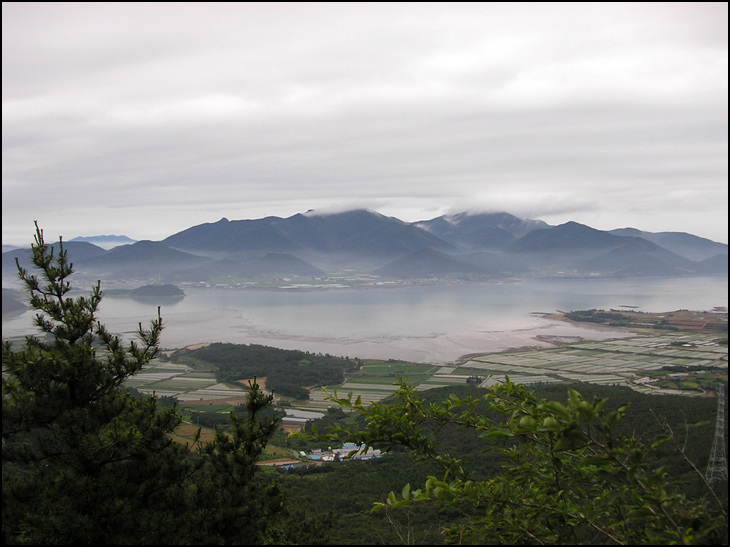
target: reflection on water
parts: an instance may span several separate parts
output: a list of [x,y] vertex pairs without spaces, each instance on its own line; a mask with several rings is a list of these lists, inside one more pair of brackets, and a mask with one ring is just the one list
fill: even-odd
[[[581,336],[585,338],[605,338],[617,335],[617,331],[579,327],[534,316],[531,312],[548,312],[595,308],[608,309],[630,306],[639,311],[659,312],[680,309],[709,310],[716,306],[727,306],[727,278],[703,278],[606,280],[578,279],[531,280],[520,283],[498,283],[360,290],[336,289],[327,291],[197,290],[186,289],[186,298],[172,302],[153,299],[105,298],[101,304],[100,318],[112,331],[131,336],[140,321],[144,324],[157,316],[157,306],[161,305],[165,329],[162,336],[163,347],[180,347],[194,343],[215,341],[264,344],[283,348],[361,357],[396,358],[427,362],[449,362],[467,353],[502,350],[525,345],[541,345],[536,336]],[[3,322],[3,338],[33,333],[32,311]]]

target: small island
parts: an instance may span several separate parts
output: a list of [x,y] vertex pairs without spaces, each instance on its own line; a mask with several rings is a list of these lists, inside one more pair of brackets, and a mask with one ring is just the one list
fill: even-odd
[[160,285],[145,285],[137,288],[130,291],[130,296],[138,296],[143,297],[152,296],[175,297],[184,297],[185,295],[184,291],[175,285],[171,284],[164,284]]
[[104,291],[105,295],[112,297],[122,297],[145,298],[153,297],[176,298],[182,298],[186,295],[182,289],[172,284],[147,284],[134,289],[113,289]]

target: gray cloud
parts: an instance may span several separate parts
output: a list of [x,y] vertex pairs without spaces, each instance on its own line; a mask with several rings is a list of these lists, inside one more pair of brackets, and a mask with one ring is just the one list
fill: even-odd
[[3,4],[3,243],[28,242],[35,218],[49,231],[69,237],[113,232],[157,240],[196,223],[325,209],[364,206],[407,220],[420,220],[458,209],[499,209],[553,223],[577,220],[601,229],[630,226],[652,231],[685,231],[727,243],[727,4],[227,4]]

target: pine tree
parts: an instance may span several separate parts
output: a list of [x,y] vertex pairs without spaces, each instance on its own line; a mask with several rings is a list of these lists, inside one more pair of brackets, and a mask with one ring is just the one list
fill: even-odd
[[9,342],[2,343],[3,493],[2,519],[3,543],[18,544],[182,544],[219,543],[253,544],[290,542],[293,530],[303,534],[302,541],[316,541],[322,528],[314,525],[306,532],[291,523],[294,516],[299,523],[310,522],[301,515],[291,515],[276,484],[255,479],[256,461],[277,426],[274,419],[262,420],[259,412],[271,403],[272,396],[263,394],[254,381],[250,388],[245,417],[232,415],[232,435],[218,431],[213,442],[182,445],[172,441],[170,435],[182,419],[176,408],[161,410],[154,396],[134,397],[121,384],[156,356],[163,324],[159,313],[146,330],[139,325],[137,340],[126,345],[96,320],[102,293],[98,282],[88,297],[70,297],[72,268],[60,239],[57,251],[45,243],[42,231],[36,226],[35,244],[31,246],[33,263],[40,273],[30,273],[18,265],[19,275],[28,290],[30,304],[37,312],[35,323],[44,337],[27,337],[19,350]]

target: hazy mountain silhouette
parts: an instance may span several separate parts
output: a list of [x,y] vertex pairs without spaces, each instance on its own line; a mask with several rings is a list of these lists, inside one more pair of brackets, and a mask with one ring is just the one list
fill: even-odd
[[137,241],[123,235],[101,235],[99,236],[82,236],[71,239],[72,242],[86,242],[91,243],[104,249],[108,250],[121,245],[126,245],[135,243]]
[[687,233],[681,232],[663,232],[655,233],[642,231],[632,228],[623,228],[609,231],[612,234],[622,236],[631,236],[643,238],[664,248],[692,260],[699,261],[709,258],[718,254],[723,254],[727,255],[727,245],[719,243]]
[[524,220],[505,212],[496,212],[494,213],[479,213],[473,214],[463,213],[452,215],[446,215],[427,221],[416,222],[414,225],[458,246],[486,250],[503,249],[513,242],[532,231],[550,227],[542,221]]
[[646,240],[642,240],[648,247],[633,238],[626,238],[633,240],[624,245],[615,247],[603,255],[572,264],[572,268],[578,271],[613,276],[677,276],[695,273],[700,273],[700,269],[696,263],[652,244]]
[[712,274],[728,274],[728,254],[718,254],[699,262],[703,273]]
[[10,314],[8,315],[20,314],[29,308],[24,302],[24,294],[19,291],[2,288],[2,315]]
[[505,250],[507,254],[516,254],[529,257],[533,268],[551,268],[578,275],[627,276],[672,276],[698,274],[708,271],[697,262],[666,249],[642,237],[627,235],[616,235],[612,233],[595,229],[575,222],[569,222],[558,226],[534,231],[513,243]]
[[433,249],[428,248],[420,250],[397,259],[374,271],[373,274],[384,277],[405,278],[422,278],[454,276],[504,277],[502,274],[450,256]]
[[307,262],[287,253],[268,253],[264,256],[254,258],[241,262],[241,273],[244,277],[253,278],[264,276],[281,275],[307,276],[312,277],[323,276],[325,272],[320,269],[315,267]]
[[357,210],[336,214],[298,214],[288,218],[268,217],[259,220],[229,221],[225,218],[215,223],[198,225],[173,235],[162,241],[167,245],[177,249],[200,252],[233,252],[246,258],[262,255],[271,252],[306,252],[346,254],[372,256],[396,256],[429,246],[440,249],[451,249],[452,245],[410,224],[366,210]]
[[[727,245],[679,232],[650,233],[628,228],[604,232],[573,221],[553,227],[541,221],[524,220],[505,212],[445,215],[429,220],[409,223],[368,210],[354,210],[335,214],[301,213],[287,218],[269,217],[256,220],[227,220],[197,225],[172,235],[160,242],[142,241],[105,250],[88,242],[70,241],[63,244],[78,273],[101,279],[226,283],[265,277],[323,277],[328,272],[349,271],[396,278],[449,277],[483,278],[528,276],[662,276],[727,274]],[[17,279],[15,257],[19,258],[22,266],[29,267],[29,249],[15,249],[3,254],[3,275]]]
[[[87,242],[69,241],[63,243],[63,248],[66,252],[68,261],[77,266],[85,260],[106,255],[107,251],[102,248]],[[27,269],[32,267],[30,259],[31,253],[30,248],[21,248],[2,253],[2,261],[3,277],[8,276],[17,276],[16,256],[21,267]],[[48,242],[53,251],[56,256],[60,248],[58,242]]]
[[130,245],[120,246],[106,252],[102,255],[91,257],[80,261],[79,265],[88,276],[97,273],[112,277],[116,276],[138,278],[156,276],[165,276],[172,271],[190,267],[211,261],[210,258],[200,256],[170,248],[162,243],[144,240]]
[[224,259],[208,262],[195,267],[179,270],[169,275],[168,279],[179,282],[184,281],[192,282],[201,281],[212,283],[237,282],[247,279],[255,279],[286,276],[311,278],[324,276],[325,272],[307,262],[287,253],[268,253],[264,256],[244,260]]
[[572,221],[561,225],[537,230],[530,232],[510,245],[505,251],[517,253],[572,253],[587,251],[593,252],[604,249],[608,250],[617,245],[620,237]]

